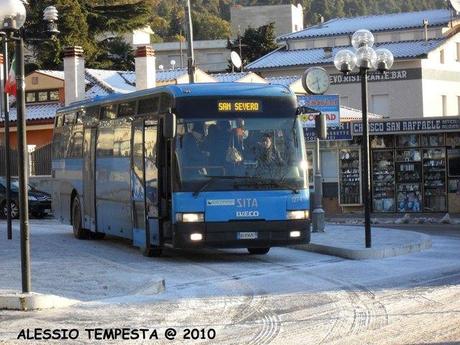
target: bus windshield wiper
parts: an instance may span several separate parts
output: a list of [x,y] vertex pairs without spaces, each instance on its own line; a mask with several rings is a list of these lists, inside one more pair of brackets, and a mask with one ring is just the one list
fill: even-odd
[[219,175],[203,175],[204,177],[208,177],[209,179],[197,190],[192,194],[195,198],[203,191],[212,183],[217,180],[222,179],[234,180],[235,179],[247,179],[252,177],[244,176],[235,176],[227,175],[229,176]]
[[272,180],[259,180],[255,182],[254,185],[259,186],[274,186],[278,187],[287,188],[294,192],[296,194],[300,193],[299,192],[299,190],[295,187],[287,183],[282,181]]

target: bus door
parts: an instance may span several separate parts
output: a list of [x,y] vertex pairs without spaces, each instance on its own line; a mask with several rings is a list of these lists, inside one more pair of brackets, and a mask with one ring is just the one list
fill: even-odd
[[147,224],[147,234],[146,238],[150,238],[150,244],[152,245],[159,246],[162,242],[159,229],[159,192],[159,183],[157,163],[158,146],[157,141],[158,127],[156,121],[146,121],[146,125],[144,131],[144,152],[145,184],[145,190],[146,192],[145,205]]
[[144,124],[144,119],[138,119],[133,122],[132,168],[131,177],[133,212],[133,241],[134,245],[148,249],[152,245],[160,245],[158,221],[158,171],[156,166],[157,132],[157,127],[156,122],[147,120],[147,125]]
[[84,149],[83,156],[84,158],[83,175],[83,227],[92,231],[96,231],[95,197],[95,157],[96,135],[96,128],[90,127],[85,127],[84,134]]

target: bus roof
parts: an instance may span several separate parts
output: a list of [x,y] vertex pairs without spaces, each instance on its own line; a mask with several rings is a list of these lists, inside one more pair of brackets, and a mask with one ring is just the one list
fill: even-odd
[[235,82],[231,83],[202,83],[188,84],[168,85],[134,92],[125,94],[115,94],[104,97],[98,97],[93,99],[75,102],[66,107],[59,109],[58,112],[62,112],[79,109],[86,106],[94,106],[121,101],[133,100],[147,96],[152,94],[167,93],[171,94],[174,98],[203,97],[213,97],[211,96],[225,97],[294,97],[294,95],[288,87],[281,85],[274,85],[258,83],[240,83]]

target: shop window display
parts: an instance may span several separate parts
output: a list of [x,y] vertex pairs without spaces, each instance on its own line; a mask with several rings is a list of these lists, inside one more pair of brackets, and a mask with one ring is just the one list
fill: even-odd
[[421,146],[424,147],[434,147],[443,146],[445,145],[444,134],[423,134],[421,137]]
[[343,149],[339,151],[340,174],[339,178],[340,186],[340,205],[357,205],[361,204],[361,180],[360,157],[359,150],[348,149],[350,150]]
[[373,202],[373,212],[395,212],[395,186],[394,155],[393,150],[381,150],[372,152],[373,182],[373,192],[372,196]]
[[424,211],[431,212],[437,212],[446,211],[446,169],[445,148],[439,148],[435,149],[423,149],[423,166],[424,188]]
[[371,148],[393,148],[394,146],[394,137],[391,135],[388,135],[384,136],[371,136],[370,141]]
[[419,135],[415,134],[407,134],[405,135],[400,135],[396,137],[397,139],[397,147],[403,148],[410,147],[418,147],[419,145]]
[[396,150],[396,159],[395,168],[396,172],[397,212],[420,212],[422,208],[421,197],[422,170],[422,166],[420,150],[416,149],[409,150]]
[[453,148],[458,147],[460,147],[460,134],[458,133],[447,133],[446,136],[446,146]]

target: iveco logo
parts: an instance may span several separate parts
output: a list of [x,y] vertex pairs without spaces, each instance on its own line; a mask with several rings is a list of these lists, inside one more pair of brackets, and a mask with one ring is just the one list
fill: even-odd
[[237,211],[236,213],[236,217],[259,217],[259,211]]

